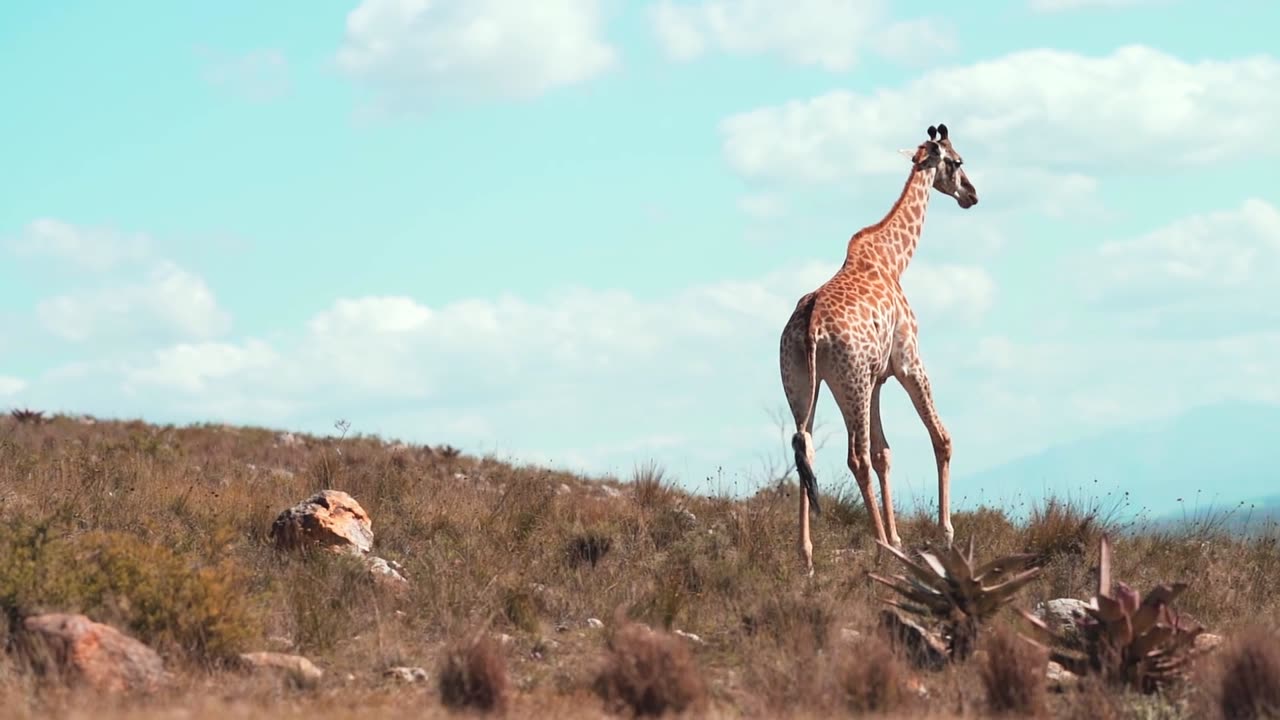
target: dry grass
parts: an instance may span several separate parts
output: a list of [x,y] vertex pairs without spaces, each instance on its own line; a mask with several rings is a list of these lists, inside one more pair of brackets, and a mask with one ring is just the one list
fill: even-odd
[[441,701],[446,707],[456,710],[476,710],[484,712],[504,712],[509,704],[510,686],[505,659],[492,637],[479,636],[467,642],[454,644],[445,651],[440,665],[438,685]]
[[609,637],[607,660],[592,688],[604,701],[606,706],[616,711],[627,711],[636,716],[658,716],[704,710],[707,696],[704,679],[689,649],[687,640],[626,621]]
[[[795,486],[773,485],[745,498],[688,494],[653,465],[625,480],[593,479],[468,456],[448,447],[405,446],[347,432],[342,439],[284,435],[263,428],[177,427],[23,414],[0,416],[0,609],[13,613],[47,610],[81,611],[152,643],[175,673],[178,685],[152,698],[95,698],[39,686],[0,655],[0,717],[170,717],[181,707],[186,717],[446,717],[446,697],[489,698],[509,716],[600,717],[608,705],[595,692],[601,669],[621,652],[667,670],[615,680],[607,699],[622,699],[624,687],[647,688],[669,708],[695,707],[698,717],[824,717],[875,708],[885,717],[980,717],[992,714],[987,687],[1002,677],[1034,698],[1034,682],[1014,651],[992,640],[988,656],[935,671],[914,669],[876,634],[882,593],[865,576],[878,567],[857,496],[833,478],[824,515],[813,522],[816,576],[805,578],[794,551]],[[1275,536],[1233,537],[1212,524],[1181,532],[1119,532],[1115,574],[1138,587],[1183,580],[1192,584],[1177,604],[1213,632],[1229,637],[1252,623],[1274,629],[1280,614],[1280,559]],[[1013,603],[1026,608],[1056,596],[1089,597],[1098,532],[1110,524],[1083,502],[1042,506],[1030,524],[1013,522],[996,508],[955,514],[958,538],[976,537],[979,557],[1035,550],[1044,557],[1044,572]],[[267,535],[277,513],[323,488],[343,489],[361,503],[373,520],[377,555],[403,564],[412,589],[401,594],[374,583],[354,557],[276,551]],[[1099,688],[1048,696],[1046,714],[1069,717],[1084,705],[1113,717],[1191,717],[1180,698],[1144,700]],[[302,654],[325,671],[323,682],[308,690],[230,671],[223,659],[257,649]],[[1202,695],[1263,696],[1266,655],[1260,647],[1220,655],[1238,660],[1221,685],[1204,672],[1194,675]],[[910,546],[937,537],[932,513],[901,514],[899,531]],[[405,686],[382,678],[392,666],[424,666],[433,676],[427,685]],[[607,631],[645,624],[661,633],[650,643]],[[1030,708],[1036,701],[1010,695],[997,707]]]
[[986,658],[979,668],[989,711],[995,715],[1013,715],[1023,717],[1038,717],[1046,711],[1046,674],[1047,654],[1021,639],[1007,627],[1000,627],[990,634],[985,646]]
[[1211,697],[1216,710],[1224,720],[1256,720],[1280,718],[1280,634],[1272,627],[1259,626],[1241,633],[1238,640],[1224,651],[1213,679]]
[[834,662],[834,683],[835,705],[841,710],[855,714],[882,714],[906,709],[911,702],[911,694],[909,673],[901,660],[893,653],[888,642],[877,632],[852,642],[850,647],[843,649]]

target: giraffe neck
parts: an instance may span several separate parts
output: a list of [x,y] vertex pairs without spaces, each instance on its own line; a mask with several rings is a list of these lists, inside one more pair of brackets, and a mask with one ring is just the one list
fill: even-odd
[[919,169],[913,168],[897,200],[882,220],[860,231],[849,241],[846,258],[846,266],[857,259],[873,262],[888,269],[898,278],[904,272],[914,253],[921,233],[937,168]]

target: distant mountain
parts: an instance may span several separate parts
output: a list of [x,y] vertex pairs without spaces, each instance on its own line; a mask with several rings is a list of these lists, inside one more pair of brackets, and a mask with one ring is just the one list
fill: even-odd
[[1130,516],[1141,511],[1144,519],[1177,521],[1236,506],[1241,501],[1255,503],[1254,516],[1268,512],[1280,517],[1280,473],[1277,469],[1275,447],[1280,438],[1280,406],[1233,403],[1200,407],[1170,420],[1109,431],[1047,449],[988,470],[955,478],[952,496],[981,496],[989,504],[1000,504],[1017,516],[1047,494],[1100,503],[1105,508],[1117,508],[1121,515]]
[[1210,526],[1219,527],[1234,533],[1280,532],[1280,494],[1244,500],[1233,503],[1222,503],[1194,512],[1175,511],[1152,519],[1143,526],[1154,529],[1178,529]]

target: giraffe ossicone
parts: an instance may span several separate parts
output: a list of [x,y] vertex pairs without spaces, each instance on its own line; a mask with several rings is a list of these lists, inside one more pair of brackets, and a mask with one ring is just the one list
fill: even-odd
[[[821,514],[813,462],[814,409],[820,386],[825,382],[841,411],[848,435],[848,465],[859,488],[877,539],[901,547],[893,511],[889,478],[890,451],[880,418],[880,390],[889,377],[896,378],[908,394],[931,439],[937,467],[939,524],[948,546],[954,541],[949,508],[949,469],[952,441],[935,408],[931,387],[918,348],[916,319],[899,282],[917,247],[932,189],[954,198],[963,210],[978,204],[978,195],[962,168],[964,160],[952,144],[945,124],[927,127],[928,138],[911,151],[911,171],[896,202],[879,222],[861,229],[848,241],[844,263],[826,283],[800,298],[780,337],[780,368],[783,387],[797,427],[791,443],[802,490],[799,500],[799,552],[811,575],[813,571],[809,513]],[[884,514],[876,504],[871,478],[873,470],[879,481]]]

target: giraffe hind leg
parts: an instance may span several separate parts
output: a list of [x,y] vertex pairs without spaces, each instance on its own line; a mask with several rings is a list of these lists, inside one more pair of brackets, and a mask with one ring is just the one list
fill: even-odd
[[841,410],[849,436],[848,465],[858,485],[876,537],[880,542],[887,542],[880,510],[875,501],[875,493],[871,483],[872,468],[871,453],[871,401],[874,385],[868,373],[854,373],[835,394],[837,403]]
[[891,462],[891,453],[883,428],[880,410],[880,397],[883,383],[877,383],[872,391],[870,411],[870,432],[871,464],[879,480],[884,518],[885,530],[889,543],[897,547],[901,547],[901,541],[896,529],[889,475]]
[[811,504],[815,512],[821,512],[817,503],[816,478],[812,470],[813,458],[813,444],[812,440],[813,412],[818,386],[814,348],[808,332],[809,319],[812,311],[812,296],[807,296],[801,300],[783,332],[780,345],[780,370],[785,393],[796,424],[792,445],[802,488],[799,499],[799,528],[798,547],[799,553],[809,573],[813,573],[809,513]]

